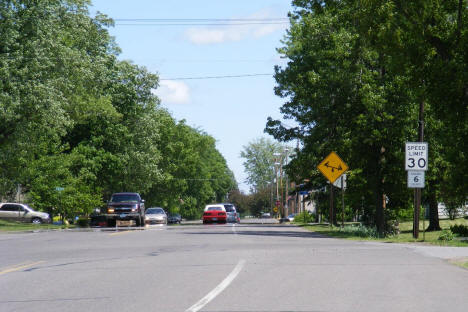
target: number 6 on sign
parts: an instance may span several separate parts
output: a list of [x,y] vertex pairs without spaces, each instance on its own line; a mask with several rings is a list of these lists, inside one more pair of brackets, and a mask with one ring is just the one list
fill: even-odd
[[408,181],[407,179],[408,188],[424,188],[425,186],[425,172],[423,171],[418,171],[408,171]]

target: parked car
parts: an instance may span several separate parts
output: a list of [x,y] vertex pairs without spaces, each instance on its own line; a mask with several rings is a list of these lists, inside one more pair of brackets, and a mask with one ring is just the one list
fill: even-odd
[[168,222],[167,215],[163,208],[157,207],[151,207],[146,210],[145,215],[145,224],[151,225],[158,224],[167,224]]
[[280,218],[279,221],[280,223],[289,222],[293,222],[294,220],[294,216],[295,218],[296,214],[290,214],[290,215]]
[[180,224],[182,219],[180,214],[169,214],[167,219],[168,223],[172,224],[176,224],[176,223]]
[[287,217],[291,223],[292,221],[293,223],[295,216],[298,214],[294,213],[287,216]]
[[46,223],[50,223],[51,219],[48,213],[40,212],[34,210],[26,204],[14,203],[0,203],[0,219],[12,221],[16,221],[29,222],[36,224]]
[[271,214],[269,213],[262,213],[261,218],[271,218]]
[[227,221],[227,216],[226,211],[224,205],[220,204],[217,204],[213,205],[207,205],[204,210],[203,219],[203,224],[216,222],[219,223],[226,223]]
[[227,216],[227,222],[239,223],[240,222],[240,218],[235,206],[234,205],[229,203],[224,203],[226,204],[222,204],[225,208]]
[[107,210],[105,214],[108,226],[115,226],[117,221],[122,221],[135,222],[137,226],[144,226],[145,218],[145,208],[144,201],[138,193],[113,193],[107,205]]

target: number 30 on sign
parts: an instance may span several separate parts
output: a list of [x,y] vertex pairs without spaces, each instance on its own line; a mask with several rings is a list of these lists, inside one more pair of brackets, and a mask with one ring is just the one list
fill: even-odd
[[427,142],[407,142],[405,145],[405,169],[408,170],[424,170],[424,171],[428,169],[428,146]]

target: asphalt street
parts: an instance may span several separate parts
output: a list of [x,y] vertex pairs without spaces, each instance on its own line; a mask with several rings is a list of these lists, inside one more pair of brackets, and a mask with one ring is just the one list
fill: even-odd
[[409,245],[360,242],[326,238],[291,225],[265,224],[156,226],[142,230],[118,230],[56,231],[32,233],[0,234],[0,311],[239,311],[466,311],[468,304],[468,270],[450,264],[444,259],[454,255],[463,255],[468,249],[463,247],[460,252],[440,247],[419,248]]

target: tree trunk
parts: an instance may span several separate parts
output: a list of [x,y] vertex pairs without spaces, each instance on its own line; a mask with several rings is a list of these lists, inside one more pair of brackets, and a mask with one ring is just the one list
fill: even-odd
[[384,236],[385,228],[384,213],[383,200],[382,200],[384,192],[383,191],[382,179],[380,175],[378,175],[376,183],[375,193],[376,205],[375,221],[377,230],[380,236]]
[[435,190],[434,190],[430,192],[429,197],[429,225],[426,231],[440,231],[441,229],[439,222],[438,209],[438,204],[435,192]]
[[385,233],[384,207],[383,202],[384,191],[383,182],[383,163],[385,150],[382,146],[379,150],[379,156],[376,163],[376,168],[377,168],[375,176],[375,201],[376,205],[375,220],[376,228],[379,236],[383,237]]

